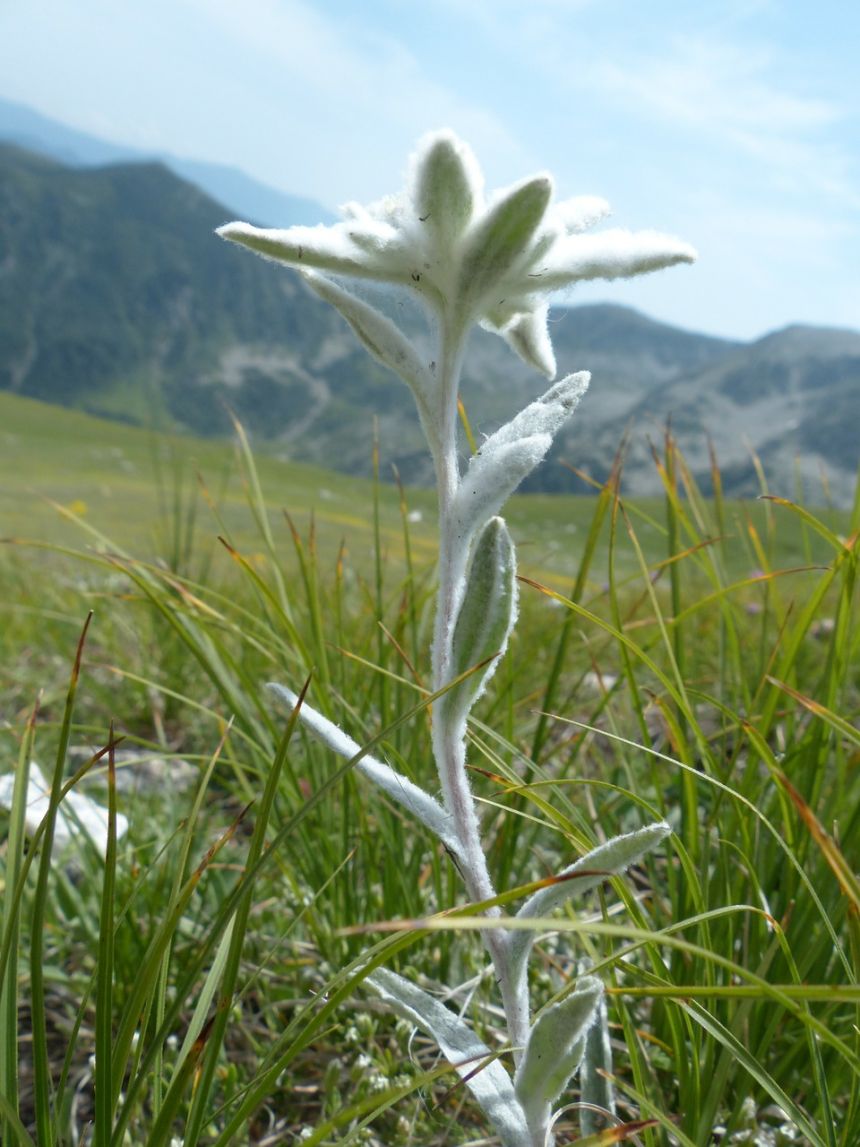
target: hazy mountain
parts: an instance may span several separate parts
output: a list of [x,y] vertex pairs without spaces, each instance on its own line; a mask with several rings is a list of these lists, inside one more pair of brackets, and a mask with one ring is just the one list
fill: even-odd
[[[341,318],[306,290],[299,277],[220,241],[211,232],[232,213],[160,164],[115,164],[97,169],[66,166],[13,147],[0,147],[0,388],[132,421],[178,426],[199,434],[229,434],[231,409],[247,424],[260,447],[355,473],[369,471],[373,417],[378,417],[383,456],[414,482],[430,478],[427,459],[409,392],[360,348]],[[554,453],[602,477],[627,426],[633,429],[625,475],[629,489],[645,493],[657,487],[646,436],[660,437],[668,416],[698,474],[708,476],[706,434],[713,439],[730,493],[750,488],[749,443],[762,454],[773,490],[793,494],[796,456],[814,499],[822,497],[818,471],[825,469],[836,500],[848,502],[858,462],[856,427],[860,418],[860,332],[791,327],[748,345],[682,331],[620,306],[586,306],[554,312],[553,333],[560,371],[590,369],[594,380],[581,410]],[[547,385],[494,336],[478,331],[470,347],[462,391],[474,432],[490,432]],[[533,480],[545,489],[576,488],[571,472],[551,460]],[[407,308],[395,307],[405,323],[417,321]]]
[[[0,388],[130,421],[180,426],[199,434],[230,433],[229,409],[235,411],[259,438],[296,446],[295,455],[349,467],[368,460],[372,410],[384,408],[382,424],[400,450],[419,452],[420,435],[412,417],[411,396],[359,349],[344,322],[306,289],[297,275],[271,273],[273,268],[216,238],[212,231],[229,216],[227,210],[159,164],[119,164],[97,169],[69,168],[19,149],[0,146]],[[335,456],[332,444],[342,432],[343,443]]]
[[287,226],[331,221],[333,217],[330,212],[312,200],[285,194],[254,179],[238,169],[224,165],[186,159],[165,153],[151,153],[103,140],[57,122],[23,105],[0,99],[0,140],[54,159],[69,166],[95,167],[113,163],[159,161],[182,178],[194,183],[215,200],[229,208],[230,216],[272,226]]
[[[836,502],[851,503],[860,459],[860,332],[795,325],[734,349],[704,369],[692,372],[686,369],[636,398],[625,415],[637,432],[632,438],[627,463],[641,493],[659,491],[659,478],[649,462],[649,437],[660,440],[668,418],[691,466],[700,477],[707,476],[709,465],[707,437],[714,442],[726,488],[735,493],[751,493],[760,489],[750,451],[760,456],[772,490],[793,497],[799,477],[809,496],[821,500],[825,483]],[[598,419],[579,457],[598,475],[605,469],[605,459],[619,436],[617,423]]]

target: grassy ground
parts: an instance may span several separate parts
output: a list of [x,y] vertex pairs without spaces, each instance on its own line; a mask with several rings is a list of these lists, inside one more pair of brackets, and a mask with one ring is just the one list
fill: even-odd
[[[451,1144],[482,1141],[485,1132],[447,1065],[359,986],[370,955],[427,984],[463,983],[457,998],[492,1044],[498,1007],[470,921],[429,916],[462,901],[455,870],[429,837],[289,722],[263,688],[267,679],[309,685],[313,704],[432,789],[425,696],[433,553],[432,495],[370,485],[208,444],[154,443],[146,434],[1,396],[3,534],[16,539],[0,552],[3,613],[0,751],[3,772],[38,760],[58,788],[84,769],[75,786],[128,816],[130,829],[101,856],[85,848],[49,865],[44,844],[24,845],[15,811],[1,829],[4,912],[0,960],[0,1141],[16,1144],[290,1143]],[[550,874],[598,841],[661,815],[676,829],[662,853],[623,880],[614,880],[544,937],[537,989],[551,1000],[587,955],[609,986],[620,1118],[655,1121],[638,1138],[645,1145],[788,1142],[847,1147],[860,1141],[858,862],[860,660],[855,587],[859,516],[820,514],[770,500],[744,506],[701,500],[671,447],[663,459],[667,498],[647,504],[620,499],[612,485],[593,499],[518,498],[508,514],[521,553],[522,616],[510,651],[473,723],[471,757],[498,886],[510,890]],[[573,1090],[558,1140],[571,1143],[579,1127]],[[379,924],[419,919],[423,926],[385,933]],[[89,609],[95,613],[71,673]]]

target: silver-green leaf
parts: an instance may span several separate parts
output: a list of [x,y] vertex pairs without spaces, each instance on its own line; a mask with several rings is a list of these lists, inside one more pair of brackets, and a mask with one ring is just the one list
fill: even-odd
[[435,233],[444,250],[450,248],[470,223],[474,212],[476,192],[480,190],[480,173],[471,152],[453,133],[443,132],[435,136],[426,151],[421,154],[415,171],[413,195],[415,213],[420,225]]
[[549,205],[552,193],[552,183],[548,176],[538,176],[517,185],[501,198],[465,236],[460,272],[460,293],[466,305],[479,306],[486,295],[518,261],[525,256]]
[[523,479],[542,461],[550,447],[552,440],[550,434],[539,433],[500,445],[491,457],[484,454],[483,448],[473,457],[456,493],[452,509],[451,516],[460,546],[466,546],[477,531],[494,515],[498,512]]
[[309,286],[322,298],[333,306],[342,314],[366,349],[383,364],[400,376],[415,393],[421,407],[426,409],[427,398],[432,384],[432,377],[426,364],[421,360],[412,343],[402,333],[393,322],[374,307],[338,285],[325,276],[312,272],[305,272],[304,277]]
[[580,1069],[581,1098],[583,1105],[580,1115],[580,1129],[583,1135],[595,1134],[607,1126],[607,1120],[600,1115],[599,1110],[605,1112],[607,1117],[615,1116],[614,1088],[608,1076],[612,1073],[612,1054],[605,994],[601,999],[595,1020],[586,1036],[584,1053]]
[[[653,849],[672,831],[667,822],[657,822],[630,833],[618,836],[599,846],[566,868],[560,875],[564,879],[536,892],[525,901],[517,913],[518,918],[533,918],[544,917],[571,898],[581,895],[602,883],[611,875],[619,874]],[[534,941],[535,932],[517,931],[512,934],[510,951],[512,964],[518,975],[523,975],[528,953]]]
[[436,999],[404,978],[386,969],[377,969],[366,980],[395,1011],[431,1035],[437,1042],[443,1054],[462,1078],[498,1133],[505,1147],[533,1147],[529,1129],[509,1075],[501,1063],[465,1022]]
[[523,479],[539,465],[550,448],[554,435],[573,414],[588,386],[590,373],[579,372],[563,378],[487,439],[472,458],[456,493],[452,513],[459,540],[463,545],[494,514],[498,512]]
[[517,1096],[533,1129],[548,1117],[551,1107],[581,1062],[589,1029],[597,1017],[603,990],[602,982],[594,976],[584,976],[578,982],[574,991],[562,1001],[544,1010],[533,1025],[526,1047],[515,1076],[514,1084]]
[[[450,816],[436,799],[391,767],[367,754],[362,754],[356,765],[359,771],[434,833],[455,856],[462,858],[462,847],[453,829]],[[303,702],[298,716],[316,738],[341,757],[351,759],[363,753],[362,748],[339,727],[312,708],[307,702]],[[298,694],[278,683],[270,683],[266,686],[293,709],[298,701]]]
[[490,662],[477,672],[473,673],[447,695],[449,702],[467,710],[483,692],[507,646],[508,639],[516,619],[517,603],[516,562],[514,545],[503,519],[494,516],[487,524],[475,540],[464,593],[455,625],[452,641],[452,672],[457,676],[492,657]]

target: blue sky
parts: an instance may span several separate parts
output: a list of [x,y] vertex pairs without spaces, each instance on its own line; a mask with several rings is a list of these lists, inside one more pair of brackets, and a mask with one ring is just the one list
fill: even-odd
[[492,188],[544,169],[553,172],[560,196],[590,193],[607,197],[614,209],[613,225],[656,228],[679,235],[699,247],[700,263],[628,284],[589,285],[575,299],[625,302],[663,320],[694,329],[748,339],[793,322],[860,327],[860,6],[840,0],[687,0],[361,0],[4,0],[0,14],[0,94],[78,128],[117,142],[236,165],[265,182],[334,207],[347,199],[370,199],[399,188],[407,156],[420,134],[450,125],[472,143]]

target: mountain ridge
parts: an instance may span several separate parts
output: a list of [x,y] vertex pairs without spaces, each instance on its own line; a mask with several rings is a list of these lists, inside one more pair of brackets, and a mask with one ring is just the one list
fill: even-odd
[[333,221],[332,213],[312,199],[283,192],[255,179],[240,169],[224,164],[186,158],[112,142],[58,122],[20,103],[0,99],[0,139],[72,167],[99,167],[111,164],[161,162],[181,178],[193,183],[217,201],[231,208],[236,215],[258,223],[282,226]]
[[[0,387],[104,415],[207,435],[230,433],[232,411],[242,419],[263,449],[355,473],[369,472],[374,414],[384,450],[406,481],[430,481],[429,464],[409,392],[361,349],[341,318],[308,290],[298,276],[222,244],[212,233],[230,211],[159,162],[76,168],[4,144],[0,149]],[[593,379],[580,416],[571,423],[530,488],[582,489],[558,459],[568,459],[602,480],[627,425],[633,426],[625,469],[629,487],[643,493],[657,492],[648,440],[669,418],[698,477],[707,483],[710,466],[706,436],[711,435],[728,477],[727,492],[743,494],[758,488],[745,441],[772,465],[774,489],[793,494],[797,469],[820,498],[819,469],[827,471],[830,495],[843,504],[851,499],[858,451],[850,429],[860,421],[860,332],[794,324],[749,343],[684,331],[620,305],[591,304],[554,311],[551,320],[557,359],[564,370],[589,369]],[[489,433],[545,388],[546,383],[516,359],[497,336],[478,330],[469,345],[462,395],[475,433]]]

